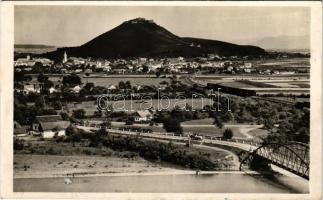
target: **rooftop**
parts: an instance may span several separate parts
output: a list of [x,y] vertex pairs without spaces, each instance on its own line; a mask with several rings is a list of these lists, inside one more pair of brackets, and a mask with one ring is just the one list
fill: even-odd
[[36,116],[36,120],[38,121],[41,126],[43,130],[43,131],[56,129],[58,130],[62,130],[67,128],[70,124],[70,122],[68,121],[64,121],[60,115],[46,115],[42,116]]

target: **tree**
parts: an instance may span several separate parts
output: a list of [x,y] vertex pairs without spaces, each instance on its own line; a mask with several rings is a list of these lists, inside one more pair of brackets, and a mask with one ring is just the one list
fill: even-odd
[[143,73],[147,73],[149,71],[149,67],[145,65],[144,64],[142,71]]
[[233,135],[233,133],[231,129],[225,129],[223,133],[223,138],[228,139],[232,139]]
[[222,129],[223,127],[223,125],[219,117],[218,116],[214,116],[214,123],[218,128]]
[[268,119],[264,119],[263,125],[264,123],[264,128],[268,129],[269,130],[273,128],[274,124],[272,119],[270,118],[266,118]]
[[100,125],[106,128],[110,128],[111,126],[111,119],[110,118],[106,118],[106,120]]
[[43,83],[45,83],[48,79],[47,75],[46,77],[42,72],[40,75],[39,74],[37,78],[38,82]]
[[47,89],[48,89],[54,86],[54,83],[52,81],[48,80],[47,80],[42,84],[44,84],[44,88]]
[[69,120],[69,117],[67,113],[65,112],[60,112],[60,114],[63,120]]
[[24,146],[24,140],[22,139],[15,139],[14,142],[14,150],[23,150]]
[[161,72],[159,71],[156,72],[156,77],[159,78],[161,74]]
[[80,85],[81,83],[81,78],[77,75],[74,73],[70,75],[68,75],[63,77],[63,81],[62,81],[64,85]]
[[126,87],[125,83],[122,81],[120,81],[118,85],[119,89],[125,89]]
[[166,118],[163,123],[163,128],[168,132],[173,132],[180,133],[180,135],[183,131],[182,127],[181,127],[180,123],[177,119],[171,118]]
[[135,121],[134,117],[130,116],[131,117],[128,117],[127,121],[126,119],[125,125],[133,125],[134,121]]
[[25,75],[24,72],[14,72],[14,80],[15,82],[30,81],[32,80],[32,77],[30,76]]
[[126,89],[131,89],[132,86],[131,85],[130,81],[126,81],[125,86]]
[[42,84],[42,93],[47,94],[51,93],[49,91],[50,88],[54,86],[54,83],[53,82],[49,80],[45,80]]
[[86,113],[84,109],[80,109],[76,110],[73,110],[73,115],[72,113],[73,117],[80,119],[84,118],[85,117],[85,113]]
[[94,116],[97,117],[102,117],[102,111],[98,109],[99,110],[94,111]]
[[77,134],[78,133],[78,129],[74,127],[70,126],[65,129],[66,136],[70,136],[74,134]]
[[38,72],[42,72],[44,69],[43,68],[43,64],[40,62],[36,62],[33,67],[34,71]]
[[60,101],[54,101],[52,106],[54,106],[52,107],[56,110],[61,110],[62,109],[62,105]]
[[43,96],[39,96],[36,100],[35,103],[35,107],[38,108],[43,108],[45,105],[45,101]]
[[87,82],[83,89],[88,90],[86,91],[90,91],[94,86],[94,83],[89,82],[88,84]]

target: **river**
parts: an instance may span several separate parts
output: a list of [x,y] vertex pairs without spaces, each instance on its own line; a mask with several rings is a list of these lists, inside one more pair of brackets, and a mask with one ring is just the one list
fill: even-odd
[[125,176],[108,176],[86,177],[78,177],[72,179],[73,183],[66,185],[63,178],[30,178],[14,179],[14,191],[17,192],[121,192],[166,193],[238,193],[308,193],[308,181],[295,177],[280,176],[275,182],[268,179],[261,175],[251,175],[236,173],[221,173],[217,174],[203,174],[198,176],[194,175],[147,175]]

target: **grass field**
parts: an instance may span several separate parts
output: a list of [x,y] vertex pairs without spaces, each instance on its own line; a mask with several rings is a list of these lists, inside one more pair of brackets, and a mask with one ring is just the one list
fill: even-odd
[[186,121],[181,124],[183,125],[213,125],[214,119],[212,118],[203,118],[205,119],[194,120]]
[[290,67],[310,67],[310,63],[309,58],[295,58],[293,59],[288,59],[270,60],[266,60],[266,61],[262,63],[258,63],[259,66],[273,66]]
[[[132,86],[137,85],[149,85],[149,86],[153,85],[158,86],[161,82],[165,81],[169,83],[170,83],[170,78],[164,78],[158,77],[160,78],[154,77],[143,77],[137,76],[139,77],[133,76],[135,77],[127,76],[121,76],[123,75],[117,76],[111,76],[107,77],[101,76],[90,77],[92,76],[87,77],[82,74],[79,74],[80,77],[83,84],[90,83],[94,83],[95,86],[99,86],[106,87],[112,85],[118,85],[121,81],[125,82],[129,80]],[[62,82],[64,74],[61,75],[48,75],[50,81],[57,82]],[[37,81],[37,76],[39,75],[32,75],[32,81]]]
[[[193,109],[197,110],[201,109],[205,106],[207,105],[211,105],[211,103],[210,99],[202,98],[198,98],[200,99],[188,99],[184,100],[172,99],[166,100],[161,99],[159,100],[155,99],[143,101],[141,100],[124,100],[109,102],[113,107],[113,111],[117,111],[134,112],[138,110],[146,110],[150,108],[157,110],[163,108],[167,110],[172,110],[174,109],[176,105],[180,107],[184,107],[186,104],[190,105]],[[68,107],[69,111],[80,109],[84,109],[86,111],[86,115],[90,116],[94,114],[94,110],[95,112],[97,110],[97,106],[95,101],[85,101],[87,102],[77,103],[68,103]]]

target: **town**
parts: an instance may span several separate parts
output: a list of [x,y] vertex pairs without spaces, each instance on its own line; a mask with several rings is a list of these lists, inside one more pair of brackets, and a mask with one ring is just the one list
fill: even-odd
[[[77,187],[79,178],[94,176],[149,176],[162,175],[166,177],[176,174],[180,177],[190,174],[192,186],[199,183],[196,177],[223,173],[252,174],[257,181],[262,176],[274,186],[278,181],[276,175],[292,174],[301,179],[303,184],[298,185],[296,191],[300,192],[308,191],[309,169],[310,113],[310,52],[283,50],[266,50],[257,46],[233,44],[214,40],[178,37],[150,20],[135,18],[124,23],[78,47],[48,47],[40,45],[20,45],[22,52],[16,44],[14,55],[14,130],[13,138],[14,160],[14,178],[19,186],[16,191],[26,191],[23,183],[33,178],[64,178],[63,184]],[[108,187],[101,186],[102,191],[131,191],[131,187],[113,186]],[[59,191],[70,191],[58,182]],[[273,191],[288,191],[275,185]],[[50,187],[42,184],[46,191],[52,191]],[[156,191],[155,189],[149,190],[145,187],[142,191]],[[212,187],[205,191],[213,191]],[[84,185],[90,184],[83,180]]]

